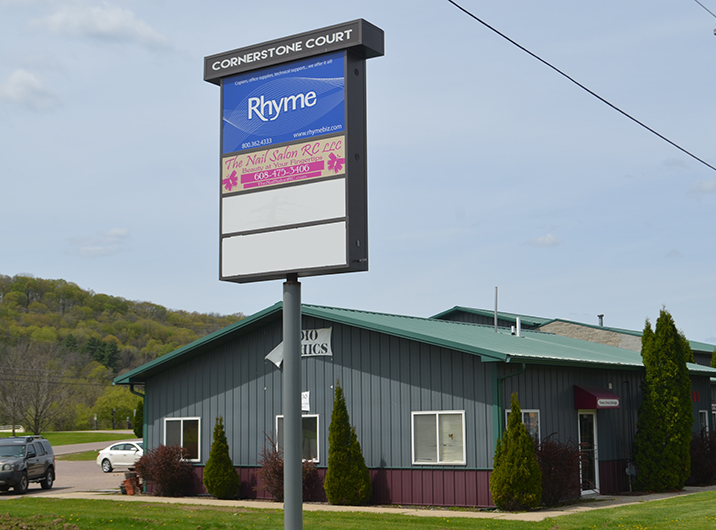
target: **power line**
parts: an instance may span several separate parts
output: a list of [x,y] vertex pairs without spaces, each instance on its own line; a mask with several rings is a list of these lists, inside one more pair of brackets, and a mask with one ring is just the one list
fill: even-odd
[[684,153],[712,170],[716,171],[716,167],[708,163],[653,129],[613,104],[553,65],[529,50],[461,6],[453,0],[446,0],[451,4],[484,26],[553,70],[567,79],[594,97],[658,137]]
[[703,4],[698,0],[693,0],[700,6],[709,13],[716,18],[716,14],[715,14],[710,10]]

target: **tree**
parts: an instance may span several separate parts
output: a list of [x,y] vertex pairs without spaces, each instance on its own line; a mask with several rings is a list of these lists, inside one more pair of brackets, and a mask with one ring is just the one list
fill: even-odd
[[523,424],[521,410],[517,395],[513,393],[511,397],[511,408],[507,429],[504,433],[502,439],[497,440],[492,473],[490,477],[490,489],[494,503],[498,508],[506,510],[517,510],[532,509],[539,506],[542,494],[542,474],[535,454],[534,441]]
[[144,424],[143,414],[144,404],[143,399],[140,398],[136,405],[133,422],[133,432],[137,438],[143,438],[143,430]]
[[335,393],[334,403],[329,430],[328,465],[324,484],[327,500],[332,504],[359,505],[366,504],[371,497],[372,489],[369,471],[365,463],[357,437],[355,427],[351,427],[346,404],[342,389],[338,380]]
[[686,364],[693,355],[687,340],[676,328],[672,316],[662,308],[654,332],[648,319],[643,333],[641,354],[645,368],[645,379],[642,386],[643,399],[639,411],[635,444],[635,461],[637,469],[637,488],[658,492],[674,489],[682,489],[690,473],[690,446],[693,417],[691,398],[691,385]]
[[13,424],[20,421],[35,434],[40,434],[47,426],[64,408],[72,396],[73,386],[68,384],[58,359],[59,355],[57,344],[22,342],[9,349],[0,362],[0,370],[3,375],[0,385],[0,408]]
[[126,418],[133,418],[136,405],[136,396],[132,394],[127,387],[121,386],[112,386],[106,388],[103,394],[97,399],[92,411],[97,414],[98,421],[103,424],[115,428],[117,424],[122,424]]
[[209,493],[219,499],[233,499],[237,496],[240,485],[240,480],[229,454],[229,449],[226,435],[224,430],[223,419],[220,415],[216,420],[213,435],[213,440],[208,460],[204,469],[203,478],[204,485]]

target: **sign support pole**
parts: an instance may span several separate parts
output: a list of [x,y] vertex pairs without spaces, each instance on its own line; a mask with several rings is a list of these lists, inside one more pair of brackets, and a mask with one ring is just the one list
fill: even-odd
[[301,285],[296,274],[288,274],[283,287],[283,344],[284,348],[283,377],[284,446],[284,530],[303,530],[302,510],[302,464],[301,451],[302,429],[301,404]]

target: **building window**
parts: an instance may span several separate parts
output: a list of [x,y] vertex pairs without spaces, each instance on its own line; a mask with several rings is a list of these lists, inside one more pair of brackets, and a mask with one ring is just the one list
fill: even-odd
[[442,411],[438,412],[412,412],[412,458],[413,464],[435,464],[439,465],[446,464],[458,465],[466,463],[465,448],[465,434],[464,411]]
[[708,420],[708,411],[704,410],[700,410],[699,413],[699,431],[702,432],[707,432],[709,431]]
[[168,446],[175,445],[184,448],[187,452],[187,460],[192,461],[200,461],[200,418],[165,418],[164,441],[164,445]]
[[[302,441],[301,450],[302,460],[306,461],[319,462],[318,432],[319,426],[319,415],[304,415],[302,418]],[[276,421],[277,443],[279,450],[283,451],[284,443],[283,425],[284,415],[278,415]]]
[[[536,441],[540,442],[541,438],[540,425],[539,410],[522,409],[522,421],[528,432]],[[506,426],[509,421],[510,409],[506,409]]]

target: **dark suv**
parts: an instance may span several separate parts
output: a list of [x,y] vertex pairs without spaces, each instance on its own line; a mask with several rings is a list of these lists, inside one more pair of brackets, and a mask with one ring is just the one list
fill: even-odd
[[17,437],[0,438],[0,491],[8,491],[11,486],[15,492],[21,494],[26,492],[30,482],[39,482],[43,489],[50,489],[53,485],[55,477],[55,462],[53,450],[48,440],[41,436],[23,436]]

